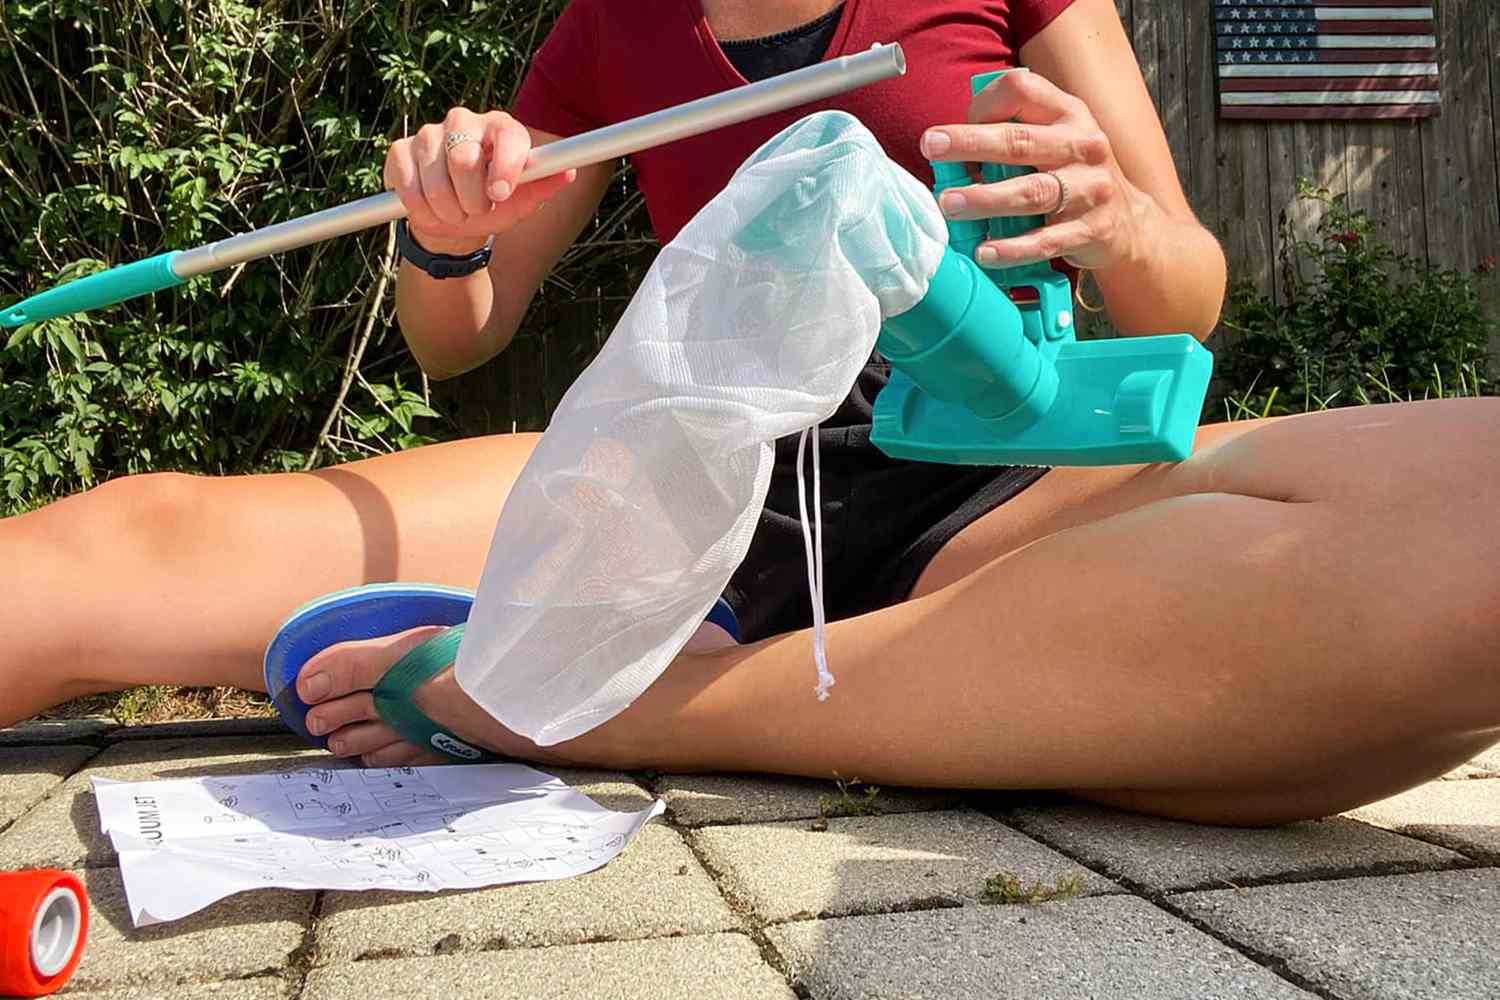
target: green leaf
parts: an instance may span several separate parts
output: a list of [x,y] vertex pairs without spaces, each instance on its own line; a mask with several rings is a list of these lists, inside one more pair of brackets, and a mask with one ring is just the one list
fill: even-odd
[[82,347],[76,336],[68,326],[59,326],[52,332],[55,337],[81,365],[85,361]]

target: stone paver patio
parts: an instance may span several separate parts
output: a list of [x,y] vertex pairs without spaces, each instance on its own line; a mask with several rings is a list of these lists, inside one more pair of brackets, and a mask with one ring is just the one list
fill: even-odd
[[[129,729],[90,722],[0,730],[0,868],[59,867],[81,872],[95,917],[83,963],[63,995],[76,998],[278,1000],[402,998],[642,998],[1109,997],[1367,1000],[1500,997],[1500,752],[1491,751],[1440,780],[1328,820],[1265,830],[1234,830],[1152,820],[1051,797],[882,789],[871,801],[862,787],[731,775],[688,776],[547,770],[612,809],[638,809],[657,797],[669,806],[613,863],[576,879],[434,894],[261,891],[230,897],[185,920],[138,931],[129,925],[112,848],[101,836],[89,781],[95,775],[127,780],[270,771],[328,758],[300,745],[272,723],[209,723]],[[1030,892],[1052,898],[1015,902]]]

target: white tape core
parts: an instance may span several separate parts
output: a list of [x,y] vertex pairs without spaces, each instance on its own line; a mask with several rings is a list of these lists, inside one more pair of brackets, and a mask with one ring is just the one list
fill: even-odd
[[79,942],[82,920],[81,908],[75,892],[65,887],[57,887],[45,898],[38,910],[31,936],[31,953],[32,963],[38,976],[45,979],[57,975],[66,967]]

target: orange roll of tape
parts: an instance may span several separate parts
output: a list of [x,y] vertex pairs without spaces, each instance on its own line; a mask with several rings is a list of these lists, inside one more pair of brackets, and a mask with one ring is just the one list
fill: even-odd
[[55,993],[72,977],[83,950],[88,928],[88,903],[84,887],[78,878],[61,870],[33,870],[0,874],[0,996],[33,997]]

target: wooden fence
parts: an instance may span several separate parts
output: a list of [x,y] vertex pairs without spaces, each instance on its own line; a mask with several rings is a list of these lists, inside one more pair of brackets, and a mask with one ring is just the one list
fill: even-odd
[[[1275,254],[1279,220],[1286,214],[1300,227],[1316,220],[1295,197],[1299,175],[1335,193],[1347,192],[1351,204],[1368,211],[1382,238],[1394,247],[1437,265],[1467,272],[1500,251],[1500,61],[1500,0],[1434,0],[1439,39],[1442,104],[1440,116],[1414,121],[1249,122],[1221,120],[1217,116],[1211,0],[1116,0],[1167,132],[1180,175],[1197,216],[1220,237],[1228,255],[1232,277],[1250,276],[1264,292],[1281,293]],[[1500,318],[1500,281],[1483,282],[1488,313]]]

